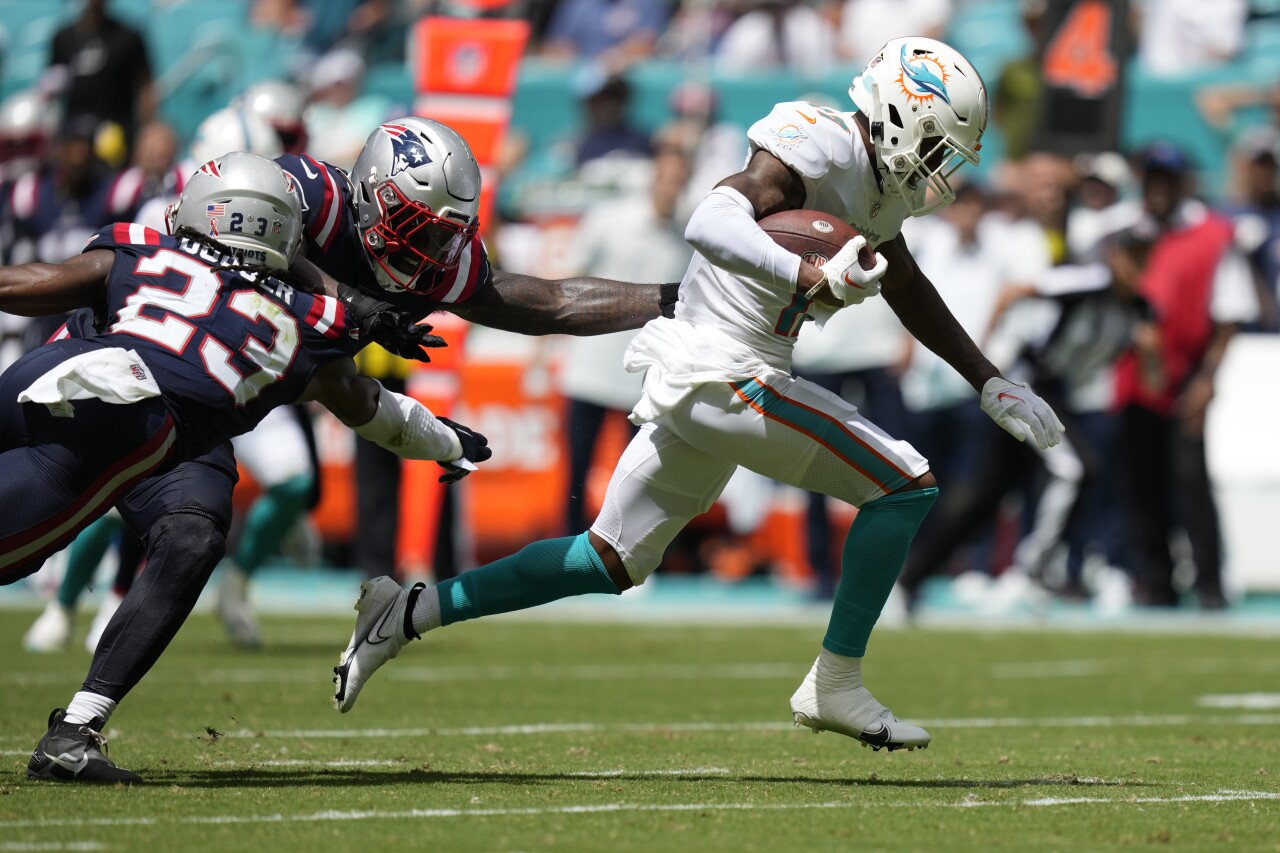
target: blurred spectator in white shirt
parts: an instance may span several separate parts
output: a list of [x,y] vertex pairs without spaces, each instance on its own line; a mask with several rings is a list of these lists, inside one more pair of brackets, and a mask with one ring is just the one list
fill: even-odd
[[1078,156],[1074,162],[1079,178],[1076,194],[1076,203],[1068,210],[1066,226],[1067,260],[1074,264],[1095,263],[1103,261],[1103,243],[1110,236],[1132,225],[1140,213],[1136,202],[1125,197],[1134,184],[1128,161],[1121,155],[1110,151],[1096,154]]
[[1230,59],[1243,47],[1245,24],[1249,10],[1247,0],[1216,0],[1212,4],[1199,0],[1140,0],[1138,11],[1140,15],[1139,54],[1144,69],[1155,76],[1173,77],[1191,74]]
[[743,5],[748,9],[728,27],[716,50],[715,63],[720,70],[740,73],[759,72],[783,68],[802,76],[811,77],[821,75],[833,69],[840,60],[837,54],[837,7],[826,2],[816,7],[793,0],[751,0]]
[[714,88],[707,83],[686,81],[674,89],[667,101],[673,117],[655,135],[661,144],[678,146],[690,161],[690,176],[680,200],[678,214],[686,219],[707,194],[724,178],[739,171],[746,159],[748,148],[746,128],[719,118],[719,98]]
[[[571,266],[579,274],[629,281],[662,283],[680,281],[693,253],[683,236],[684,223],[676,214],[676,204],[689,173],[685,155],[675,147],[660,148],[653,161],[652,178],[647,192],[632,193],[592,207],[581,221],[573,250],[578,255]],[[585,484],[604,417],[610,411],[628,414],[640,397],[642,374],[625,372],[621,361],[635,330],[605,335],[564,338],[563,367],[559,376],[561,393],[569,400],[570,479],[566,510],[567,531],[581,531],[593,519],[586,517]]]
[[860,66],[868,62],[883,45],[892,39],[908,36],[921,36],[938,39],[943,38],[951,13],[951,0],[845,0],[841,14],[840,45],[843,57]]

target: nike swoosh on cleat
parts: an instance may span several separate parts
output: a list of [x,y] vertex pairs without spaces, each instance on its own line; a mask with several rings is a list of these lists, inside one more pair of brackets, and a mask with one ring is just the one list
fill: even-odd
[[883,747],[890,746],[891,741],[890,730],[882,721],[877,731],[866,729],[859,735],[858,739],[878,750]]
[[392,613],[392,609],[388,609],[382,616],[371,632],[366,640],[370,645],[375,645],[395,639],[394,635],[383,634],[382,629],[386,623],[389,615]]
[[87,754],[82,753],[79,759],[75,760],[70,753],[64,753],[57,756],[52,756],[45,752],[45,757],[75,775],[77,775],[88,766],[89,760]]

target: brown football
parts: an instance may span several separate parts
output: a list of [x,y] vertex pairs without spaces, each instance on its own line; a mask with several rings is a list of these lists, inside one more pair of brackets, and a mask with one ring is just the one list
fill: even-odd
[[[780,212],[761,219],[758,224],[774,241],[787,250],[799,255],[806,261],[820,267],[849,241],[858,235],[858,231],[847,223],[834,216],[817,211],[799,209]],[[871,248],[865,248],[859,257],[860,265],[867,269],[873,268],[875,262]]]

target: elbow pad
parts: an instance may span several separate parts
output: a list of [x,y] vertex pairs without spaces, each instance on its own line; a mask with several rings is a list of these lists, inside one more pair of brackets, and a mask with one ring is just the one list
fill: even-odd
[[712,264],[736,275],[761,281],[781,289],[794,291],[800,268],[801,257],[781,247],[758,226],[751,203],[739,192],[729,187],[718,187],[710,192],[693,212],[685,232],[686,240]]
[[351,428],[359,435],[404,458],[421,460],[450,461],[461,457],[463,450],[457,434],[448,426],[440,421],[421,403],[380,386],[380,391],[377,412],[367,424]]

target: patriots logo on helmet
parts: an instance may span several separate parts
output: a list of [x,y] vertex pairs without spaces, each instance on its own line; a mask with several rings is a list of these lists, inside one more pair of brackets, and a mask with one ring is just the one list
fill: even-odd
[[393,149],[392,163],[388,177],[392,177],[407,169],[429,164],[432,160],[427,153],[424,142],[414,131],[402,125],[392,124],[383,124],[380,129],[390,138]]

